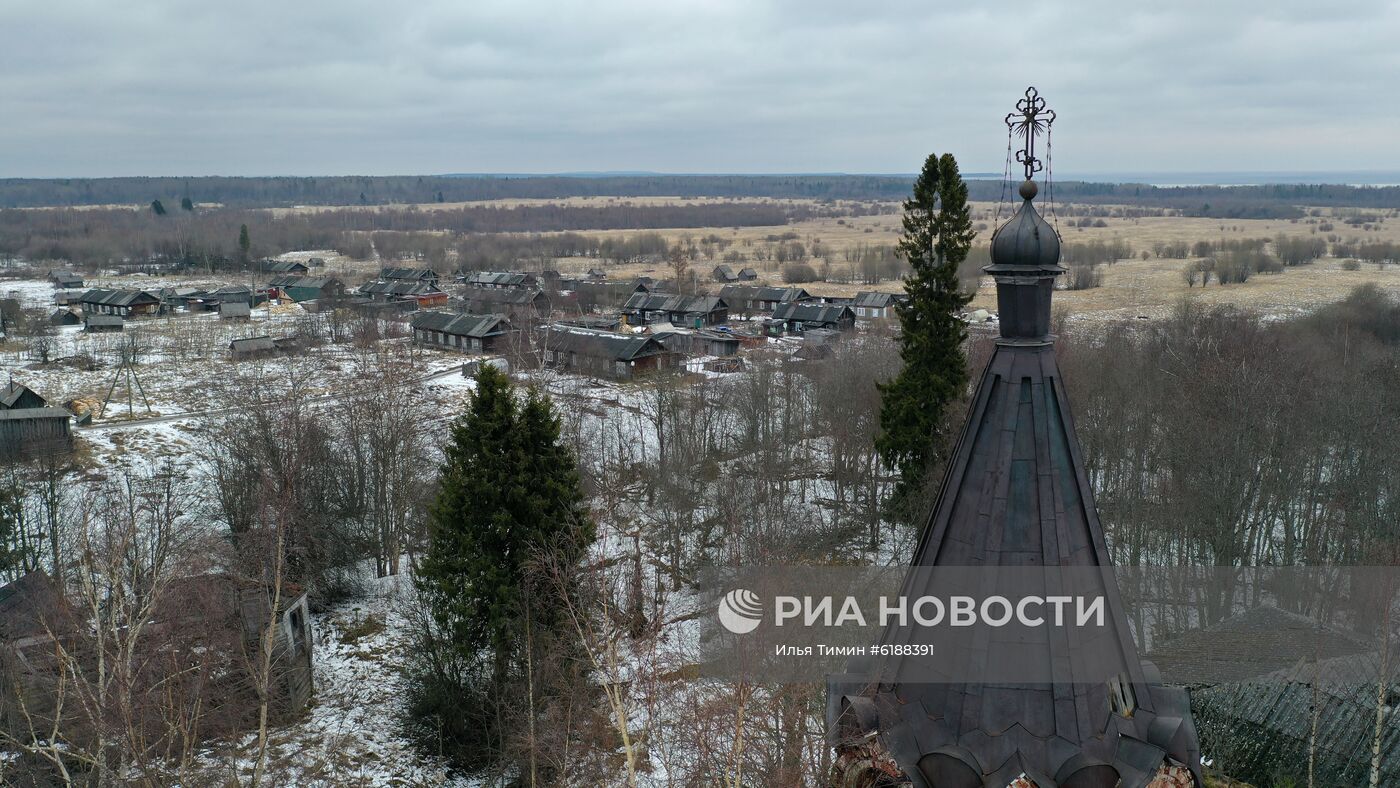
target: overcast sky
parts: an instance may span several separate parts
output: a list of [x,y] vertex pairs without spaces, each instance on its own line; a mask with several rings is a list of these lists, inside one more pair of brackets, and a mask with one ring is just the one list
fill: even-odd
[[192,2],[0,1],[0,177],[624,171],[699,172],[913,172],[929,151],[952,151],[969,171],[1002,171],[1006,142],[1002,119],[1028,84],[1035,84],[1056,111],[1053,167],[1061,173],[1203,171],[1400,170],[1400,3],[1375,0],[1137,3],[1126,0],[1015,3],[825,0],[598,0],[548,3],[531,0]]

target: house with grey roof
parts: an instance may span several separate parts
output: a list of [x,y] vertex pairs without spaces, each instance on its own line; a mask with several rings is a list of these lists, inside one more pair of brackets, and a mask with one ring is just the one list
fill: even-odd
[[855,314],[851,307],[838,304],[825,304],[814,302],[789,302],[778,305],[774,310],[771,318],[764,322],[768,333],[775,336],[785,333],[800,333],[807,330],[820,329],[843,331],[853,329],[855,322]]
[[553,326],[544,332],[540,344],[541,361],[546,366],[579,374],[622,380],[677,366],[682,355],[668,349],[653,336],[599,331],[574,327]]
[[84,287],[84,281],[82,276],[68,269],[55,269],[49,271],[48,278],[55,288],[64,289],[74,289]]
[[439,273],[427,268],[385,267],[380,270],[379,280],[425,282],[437,285],[439,281]]
[[160,305],[160,299],[146,291],[129,289],[117,290],[100,288],[87,290],[79,299],[79,304],[86,315],[111,315],[125,317],[156,314]]
[[[539,288],[539,282],[534,274],[517,272],[474,271],[466,274],[463,281],[467,285],[492,288]],[[554,281],[559,281],[557,276]]]
[[220,304],[219,309],[220,318],[226,320],[236,320],[245,322],[251,320],[251,307],[247,303],[240,301],[228,301]]
[[895,308],[897,304],[907,300],[907,295],[901,294],[867,291],[857,292],[850,304],[858,319],[869,319],[876,320],[892,318],[896,316]]
[[644,325],[658,323],[671,323],[679,326],[696,327],[717,325],[728,321],[729,313],[727,303],[720,297],[698,295],[684,296],[671,294],[638,292],[629,297],[621,311],[632,325]]
[[499,314],[479,315],[433,311],[416,313],[411,322],[414,342],[421,345],[475,353],[492,353],[504,350],[511,340],[518,338],[519,332],[514,329],[504,316]]
[[543,291],[532,288],[496,288],[467,285],[459,288],[454,307],[459,311],[475,314],[502,314],[518,325],[523,326],[548,314],[551,308],[551,301]]
[[719,297],[727,303],[732,311],[742,314],[765,313],[772,312],[779,304],[809,300],[813,297],[803,288],[791,287],[765,287],[746,285],[727,285],[720,290]]

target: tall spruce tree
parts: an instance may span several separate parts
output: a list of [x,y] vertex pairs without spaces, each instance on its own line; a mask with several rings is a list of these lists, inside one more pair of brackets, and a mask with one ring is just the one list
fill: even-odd
[[908,516],[913,495],[923,489],[947,442],[943,433],[945,410],[960,397],[968,382],[967,362],[963,346],[967,330],[958,315],[972,297],[959,289],[958,266],[966,259],[974,236],[966,188],[953,155],[929,155],[914,185],[912,196],[904,202],[903,235],[897,249],[913,270],[904,283],[909,300],[896,306],[902,329],[899,339],[903,368],[893,380],[881,386],[881,430],[875,443],[884,462],[899,473],[891,504],[897,515]]
[[509,726],[528,708],[533,715],[547,693],[542,681],[525,673],[540,661],[540,649],[571,640],[561,633],[559,585],[551,573],[556,567],[577,565],[593,538],[573,454],[560,441],[560,424],[547,397],[533,390],[518,398],[505,374],[483,364],[466,412],[453,426],[436,499],[429,513],[429,547],[416,572],[416,586],[431,620],[418,658],[409,670],[410,729],[420,741],[472,771],[497,765],[511,751]]

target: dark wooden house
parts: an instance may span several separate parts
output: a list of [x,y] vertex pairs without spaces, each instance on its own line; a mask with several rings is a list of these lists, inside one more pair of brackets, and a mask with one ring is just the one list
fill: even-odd
[[126,317],[157,314],[160,304],[160,299],[146,291],[134,290],[89,289],[78,302],[86,315],[108,315]]
[[780,304],[773,310],[772,317],[765,321],[771,335],[779,335],[783,333],[799,333],[809,330],[818,329],[844,331],[853,328],[855,323],[855,313],[850,306],[810,302],[789,302]]
[[545,330],[540,347],[541,361],[546,366],[580,374],[623,380],[676,366],[681,356],[665,347],[652,336],[605,332],[571,327],[555,327]]
[[414,342],[422,345],[475,353],[495,353],[510,349],[508,345],[519,338],[519,332],[515,331],[503,315],[476,315],[461,313],[437,312],[421,312],[413,317],[411,324]]
[[550,298],[541,290],[529,288],[493,288],[468,285],[459,289],[456,305],[458,311],[476,314],[502,314],[520,327],[549,314],[551,307]]
[[381,279],[361,286],[358,290],[358,294],[374,301],[389,302],[413,302],[418,308],[427,309],[446,305],[449,296],[432,281],[403,279],[399,280],[385,280]]
[[780,304],[810,300],[811,296],[805,289],[792,287],[785,288],[742,285],[727,285],[721,289],[719,297],[725,301],[734,313],[739,314],[770,313]]
[[60,326],[81,325],[82,319],[80,315],[72,310],[67,308],[59,308],[50,314],[49,320],[50,324]]
[[267,273],[285,275],[304,275],[309,273],[309,267],[304,263],[297,261],[286,261],[268,260],[264,262],[262,270]]
[[56,269],[49,271],[48,278],[55,288],[64,289],[75,289],[84,287],[84,281],[82,276],[68,269]]
[[678,329],[654,334],[657,340],[668,349],[686,356],[707,356],[722,357],[736,355],[743,345],[742,338],[726,332],[704,329],[698,330]]
[[342,299],[345,293],[345,286],[340,280],[333,277],[309,277],[290,275],[284,275],[272,279],[269,283],[269,290],[276,291],[283,297],[296,302]]
[[[539,288],[540,284],[536,276],[530,273],[518,272],[473,271],[466,274],[463,281],[467,285],[492,288]],[[559,281],[557,276],[554,281]]]
[[391,267],[381,268],[379,279],[389,281],[408,281],[429,283],[435,286],[439,283],[439,274],[431,269],[423,268]]
[[908,299],[906,295],[899,294],[867,291],[857,292],[850,305],[858,319],[870,319],[877,320],[895,318],[895,305]]
[[729,315],[728,306],[722,298],[697,295],[690,296],[644,293],[635,293],[625,303],[621,311],[631,325],[646,325],[656,323],[671,323],[675,325],[694,328],[715,325],[727,322]]

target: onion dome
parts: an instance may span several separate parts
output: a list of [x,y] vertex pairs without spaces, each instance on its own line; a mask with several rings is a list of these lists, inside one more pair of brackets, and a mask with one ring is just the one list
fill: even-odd
[[1051,304],[1055,278],[1066,270],[1059,264],[1060,240],[1056,231],[1037,211],[1032,202],[1038,190],[1034,181],[1028,180],[1021,184],[1019,192],[1024,201],[1014,215],[995,232],[991,245],[991,264],[984,269],[996,281],[1002,341],[1019,344],[1038,344],[1052,341],[1049,335]]

